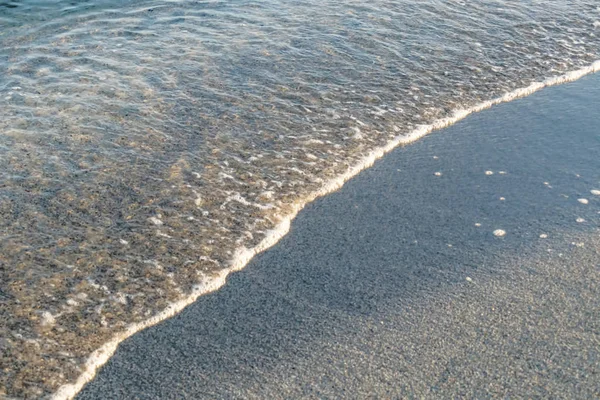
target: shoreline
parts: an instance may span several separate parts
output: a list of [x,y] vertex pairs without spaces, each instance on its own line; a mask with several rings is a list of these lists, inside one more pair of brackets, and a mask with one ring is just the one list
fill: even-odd
[[88,382],[93,380],[98,369],[109,361],[121,342],[144,329],[175,316],[201,296],[211,293],[221,288],[227,280],[229,273],[241,270],[257,255],[270,248],[286,236],[290,229],[291,224],[301,210],[307,205],[318,199],[343,187],[346,182],[374,164],[378,160],[393,150],[403,145],[417,141],[433,131],[448,127],[463,119],[470,114],[485,110],[495,105],[521,98],[547,87],[575,81],[584,76],[600,70],[600,61],[596,61],[588,67],[513,91],[500,98],[482,103],[467,110],[457,110],[452,118],[444,118],[414,131],[407,135],[400,135],[386,145],[373,151],[352,169],[325,184],[321,190],[308,197],[301,203],[296,204],[292,213],[285,217],[276,229],[272,230],[258,246],[252,249],[240,249],[236,254],[230,268],[220,272],[218,277],[196,287],[190,296],[183,300],[172,304],[166,309],[155,316],[143,322],[131,325],[126,331],[116,334],[113,339],[91,354],[86,363],[86,370],[79,377],[75,383],[62,386],[53,394],[53,399],[70,399],[75,397]]
[[[570,85],[560,86],[477,115],[435,135],[394,151],[339,190],[308,205],[292,225],[291,232],[274,247],[255,258],[245,270],[231,276],[225,288],[204,297],[173,318],[126,340],[93,382],[80,393],[79,399],[144,397],[148,399],[195,398],[413,397],[500,397],[505,396],[587,398],[600,391],[597,340],[600,291],[598,226],[600,199],[594,192],[600,186],[596,102],[600,88],[599,76],[592,76]],[[502,238],[492,234],[497,228],[507,231]]]

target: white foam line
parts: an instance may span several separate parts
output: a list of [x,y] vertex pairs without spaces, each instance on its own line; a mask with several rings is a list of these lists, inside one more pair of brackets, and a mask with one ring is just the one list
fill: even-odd
[[221,271],[217,276],[194,287],[193,291],[187,298],[170,304],[166,309],[147,320],[129,325],[125,330],[117,334],[108,342],[91,354],[86,362],[84,372],[80,375],[75,383],[62,385],[52,396],[52,400],[65,400],[74,398],[83,387],[94,378],[98,369],[105,364],[114,353],[120,343],[137,332],[154,325],[175,315],[194,302],[202,295],[215,291],[223,286],[229,273],[241,270],[257,254],[271,247],[287,234],[292,221],[303,207],[317,198],[338,190],[347,181],[363,170],[371,166],[387,153],[399,146],[413,142],[419,139],[433,131],[447,127],[463,119],[470,114],[487,109],[495,105],[526,96],[546,87],[574,81],[588,74],[600,71],[600,59],[587,67],[556,77],[532,84],[528,87],[517,89],[498,98],[481,103],[468,109],[455,110],[454,116],[437,120],[429,125],[423,125],[406,135],[399,135],[384,146],[374,150],[346,172],[328,182],[318,191],[308,196],[301,202],[295,205],[292,212],[288,215],[255,247],[250,249],[242,248],[237,250],[232,261],[231,267]]

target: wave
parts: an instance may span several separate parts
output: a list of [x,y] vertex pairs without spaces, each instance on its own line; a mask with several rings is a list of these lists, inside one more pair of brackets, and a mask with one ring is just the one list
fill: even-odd
[[74,398],[81,389],[95,377],[97,370],[105,364],[112,356],[121,342],[138,332],[172,317],[194,302],[201,296],[219,289],[225,284],[229,274],[243,269],[252,259],[256,255],[270,248],[288,233],[292,222],[299,212],[308,204],[318,198],[338,190],[350,179],[371,166],[379,159],[399,146],[408,144],[417,140],[432,132],[449,126],[463,119],[469,115],[489,108],[495,105],[527,96],[543,88],[574,81],[588,74],[600,71],[600,59],[588,66],[556,77],[549,78],[542,82],[537,82],[525,87],[516,89],[500,97],[480,103],[467,109],[458,109],[453,112],[452,116],[439,119],[430,124],[420,126],[407,134],[397,136],[386,144],[371,151],[345,172],[324,183],[320,189],[310,194],[301,201],[294,204],[288,214],[284,216],[275,228],[269,231],[259,244],[251,248],[240,247],[235,252],[229,267],[218,272],[215,277],[205,278],[200,284],[196,285],[188,296],[167,306],[163,311],[144,321],[131,324],[125,329],[92,353],[85,363],[84,370],[74,383],[63,385],[51,396],[52,400],[65,400]]

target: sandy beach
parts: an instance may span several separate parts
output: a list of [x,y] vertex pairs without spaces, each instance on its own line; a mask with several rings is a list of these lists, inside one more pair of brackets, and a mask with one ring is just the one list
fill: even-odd
[[78,399],[283,398],[480,398],[503,397],[528,398],[592,398],[600,396],[600,238],[599,234],[600,206],[600,75],[595,74],[468,117],[450,128],[438,131],[411,145],[396,150],[346,184],[342,189],[307,206],[294,222],[290,233],[271,249],[256,257],[243,271],[233,274],[221,290],[203,297],[175,317],[126,340],[93,381],[79,394]]
[[[489,305],[499,302],[486,284],[534,290],[529,276],[516,278],[517,265],[549,265],[589,257],[597,223],[598,152],[595,78],[506,108],[495,108],[449,130],[439,131],[479,111],[600,71],[599,7],[590,0],[562,2],[518,1],[307,0],[299,1],[31,0],[0,3],[0,398],[72,400],[124,343],[119,354],[82,396],[102,386],[96,397],[116,397],[106,388],[117,387],[124,397],[312,397],[384,396],[401,396],[447,390],[446,384],[431,383],[448,367],[448,382],[462,379],[450,365],[462,339],[436,349],[436,339],[421,332],[451,330],[459,311],[443,308],[464,290],[469,301]],[[124,344],[125,340],[176,315],[202,297],[201,301],[177,318]],[[263,254],[221,291],[231,274],[244,269],[257,254]],[[442,328],[440,311],[453,318]],[[431,314],[433,325],[417,320]],[[486,371],[474,361],[472,371]]]

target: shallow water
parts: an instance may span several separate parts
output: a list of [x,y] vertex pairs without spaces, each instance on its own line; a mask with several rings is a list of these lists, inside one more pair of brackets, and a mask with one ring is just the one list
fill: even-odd
[[145,320],[188,294],[194,285],[229,265],[236,248],[255,246],[290,210],[331,178],[344,172],[371,150],[436,119],[518,88],[589,65],[600,57],[600,8],[595,1],[431,1],[281,1],[57,1],[0,1],[0,299],[1,395],[32,397],[53,392],[59,385],[76,380],[88,355],[130,323]]

